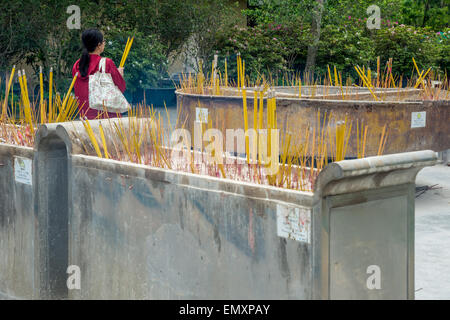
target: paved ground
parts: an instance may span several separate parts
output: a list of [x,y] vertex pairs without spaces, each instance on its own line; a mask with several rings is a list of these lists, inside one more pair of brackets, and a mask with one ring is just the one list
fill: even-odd
[[437,166],[426,168],[419,172],[416,181],[416,186],[421,186],[426,185],[431,186],[437,184],[440,189],[430,190],[416,198],[416,220],[415,255],[415,275],[416,299],[450,299],[450,166],[438,165]]

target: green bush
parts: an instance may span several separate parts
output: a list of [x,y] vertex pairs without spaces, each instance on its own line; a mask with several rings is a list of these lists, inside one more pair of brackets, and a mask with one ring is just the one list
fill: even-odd
[[242,27],[236,26],[226,30],[220,30],[216,35],[216,43],[215,47],[219,56],[228,56],[229,74],[236,77],[236,55],[239,51],[243,60],[245,60],[246,74],[250,74],[253,79],[262,74],[275,76],[284,72],[291,71],[295,68],[298,57],[306,55],[309,33],[309,29],[303,29],[302,27],[277,24],[268,24],[251,27]]
[[358,19],[348,16],[344,22],[336,25],[330,24],[322,27],[321,37],[316,62],[316,71],[322,76],[327,72],[326,68],[327,64],[334,65],[340,70],[344,72],[345,76],[357,77],[353,65],[370,66],[374,71],[376,67],[376,60],[379,55],[383,66],[391,58],[393,58],[393,73],[410,77],[414,67],[412,59],[414,57],[420,69],[427,69],[431,67],[441,73],[449,68],[449,40],[446,31],[436,34],[428,28],[415,28],[411,26],[399,25],[397,21],[382,20],[381,29],[366,29],[366,19]]
[[385,61],[392,57],[393,59],[393,71],[399,74],[410,76],[414,67],[412,59],[414,57],[420,69],[432,67],[439,70],[439,46],[436,40],[435,34],[428,28],[415,28],[410,26],[400,25],[394,27],[377,30],[373,35],[373,41],[375,54],[381,56],[381,61]]
[[330,24],[323,27],[321,31],[321,36],[316,61],[316,73],[323,77],[327,72],[327,65],[330,66],[331,71],[333,71],[332,67],[334,66],[346,76],[357,77],[356,72],[354,70],[354,65],[370,65],[376,59],[375,52],[368,30],[359,24],[350,22],[339,25]]
[[435,37],[435,40],[437,44],[438,50],[438,56],[437,63],[442,71],[449,71],[450,69],[450,27],[445,30],[437,33]]

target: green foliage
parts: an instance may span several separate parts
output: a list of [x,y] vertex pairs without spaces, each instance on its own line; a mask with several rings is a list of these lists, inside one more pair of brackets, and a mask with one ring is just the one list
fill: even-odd
[[340,71],[347,75],[356,76],[354,69],[354,65],[368,65],[374,61],[375,56],[375,52],[372,41],[369,37],[369,33],[366,29],[355,23],[350,21],[343,25],[334,25],[330,24],[323,27],[319,44],[318,53],[316,63],[317,63],[316,72],[322,76],[326,75],[327,71],[327,65],[334,66]]
[[127,84],[127,91],[136,92],[138,88],[142,88],[146,89],[157,86],[158,82],[162,77],[167,76],[167,70],[168,62],[165,53],[165,47],[158,41],[154,35],[145,35],[140,32],[129,33],[120,31],[115,29],[105,30],[105,38],[106,40],[104,56],[112,59],[118,68],[119,66],[128,37],[136,36],[135,38],[124,66],[124,78]]
[[384,21],[381,30],[368,30],[365,26],[365,21],[351,18],[343,26],[327,25],[323,27],[319,47],[317,61],[319,73],[323,75],[326,71],[326,64],[334,65],[345,73],[357,78],[353,65],[366,65],[376,69],[376,60],[379,55],[383,65],[389,58],[393,58],[393,72],[409,77],[413,69],[413,56],[422,69],[432,67],[436,70],[443,72],[448,69],[448,39],[443,37],[440,42],[435,33],[428,28],[416,28],[395,23]]
[[349,16],[353,19],[359,19],[363,20],[369,17],[367,13],[367,8],[372,5],[377,5],[380,9],[381,18],[387,21],[399,21],[400,15],[399,13],[401,5],[399,0],[379,0],[375,1],[371,0],[328,0],[325,4],[325,13],[322,25],[331,24],[343,26],[342,25],[346,24]]
[[314,4],[314,1],[310,0],[303,1],[295,0],[252,0],[248,1],[250,8],[242,11],[255,25],[281,24],[287,24],[300,21],[309,20],[310,14]]
[[432,67],[436,69],[439,67],[438,63],[439,51],[434,34],[429,28],[415,28],[401,25],[393,28],[377,30],[374,36],[374,45],[375,51],[380,56],[382,61],[385,61],[391,57],[393,58],[393,70],[400,74],[409,75],[414,67],[412,60],[413,56],[421,69]]
[[[143,86],[153,86],[159,78],[167,75],[167,57],[178,51],[191,35],[196,17],[190,8],[199,1],[189,0],[184,1],[174,0],[150,0],[146,1],[134,0],[125,1],[107,0],[90,1],[86,0],[77,1],[81,14],[81,30],[69,30],[66,25],[66,21],[69,16],[66,11],[73,1],[67,0],[12,0],[3,2],[0,14],[0,69],[9,71],[13,64],[24,63],[32,66],[36,72],[42,65],[48,71],[53,66],[55,82],[61,92],[66,90],[71,80],[71,72],[73,64],[81,56],[81,32],[89,28],[98,28],[106,34],[114,35],[110,38],[113,44],[120,33],[122,39],[135,30],[137,35],[127,62],[134,61],[134,65],[127,64],[125,79],[130,81],[128,88],[135,91],[141,80]],[[121,48],[107,49],[106,55],[121,56],[126,43]],[[37,73],[33,77],[36,82]],[[120,62],[120,57],[114,61]]]
[[445,70],[449,71],[450,69],[450,28],[446,28],[444,31],[438,32],[435,39],[437,43],[438,51],[438,56],[437,63],[439,66],[441,70]]
[[[439,36],[429,27],[424,28],[404,25],[400,23],[407,18],[402,15],[402,8],[407,5],[406,1],[383,0],[376,3],[381,9],[381,30],[370,30],[366,28],[367,15],[366,10],[374,2],[370,0],[344,1],[329,0],[325,2],[325,12],[322,20],[321,33],[316,60],[315,72],[323,77],[327,72],[327,65],[335,66],[347,76],[358,77],[353,66],[358,65],[370,66],[374,70],[379,55],[383,65],[389,58],[393,58],[394,72],[409,77],[412,70],[412,56],[422,68],[432,67],[441,72],[449,69],[449,41],[445,31]],[[241,52],[246,62],[258,72],[262,69],[296,70],[303,71],[307,57],[307,46],[311,40],[309,33],[310,22],[303,10],[312,4],[308,1],[288,1],[264,0],[261,6],[245,10],[246,14],[258,23],[252,30],[262,30],[253,35],[247,30],[233,30],[223,34],[216,48],[220,51]],[[293,21],[287,24],[289,31],[282,28],[284,32],[276,36],[277,41],[273,41],[273,36],[264,31],[270,21]],[[307,32],[303,34],[299,33],[300,28]],[[259,66],[254,60],[262,62]],[[256,38],[249,41],[250,37]]]
[[450,1],[448,0],[402,0],[401,12],[402,18],[402,23],[414,26],[421,27],[427,26],[436,31],[441,31],[448,26],[450,11],[449,13]]
[[282,58],[283,50],[283,44],[274,35],[269,33],[266,28],[260,27],[250,28],[235,26],[217,35],[217,43],[218,53],[222,56],[227,56],[229,64],[229,75],[236,75],[236,54],[239,52],[246,64],[246,73],[259,74],[269,70],[276,70],[285,68],[286,61]]
[[[214,53],[220,54],[220,66],[223,70],[223,56],[228,57],[229,75],[235,77],[236,54],[240,52],[246,63],[246,72],[254,78],[259,74],[275,74],[287,71],[303,71],[311,41],[311,11],[318,0],[249,0],[250,7],[240,12],[238,2],[234,0],[146,0],[119,1],[115,0],[76,1],[81,10],[82,30],[69,30],[66,26],[67,8],[74,1],[66,0],[3,0],[0,16],[0,70],[10,70],[11,65],[24,62],[37,70],[42,64],[46,71],[53,67],[56,82],[61,92],[66,90],[71,80],[71,70],[74,62],[81,56],[81,31],[94,26],[104,32],[107,42],[105,56],[111,57],[118,64],[124,49],[127,35],[137,35],[125,66],[125,77],[129,91],[155,86],[161,78],[167,76],[168,63],[181,51],[186,55],[185,63],[192,62],[194,69],[198,70],[197,62],[203,59],[205,72],[209,72]],[[327,64],[336,66],[347,75],[356,76],[353,69],[354,64],[374,66],[378,55],[383,62],[393,57],[394,71],[409,76],[412,69],[411,57],[415,57],[421,68],[433,67],[443,72],[449,69],[449,34],[448,23],[450,0],[379,0],[375,3],[371,0],[325,0],[315,70],[321,75],[325,74]],[[381,30],[368,30],[365,25],[368,16],[366,10],[373,3],[381,8],[382,26]],[[255,26],[245,27],[245,17]]]
[[217,33],[216,44],[216,49],[220,56],[228,56],[229,74],[237,78],[236,69],[236,54],[240,52],[242,58],[246,64],[246,73],[251,74],[253,78],[263,74],[267,76],[294,70],[298,57],[306,56],[307,44],[309,40],[309,26],[301,26],[274,24],[271,23],[267,25],[260,25],[253,27],[245,27],[235,26],[229,29],[223,30]]
[[185,46],[184,45],[187,65],[193,56],[195,61],[189,66],[198,71],[199,66],[198,63],[201,60],[205,62],[203,67],[210,67],[213,56],[214,48],[216,45],[216,38],[221,30],[228,30],[237,23],[244,21],[239,9],[239,3],[235,1],[225,0],[218,0],[214,1],[204,0],[197,0],[192,5],[190,9],[193,17],[192,22],[192,31],[191,36]]

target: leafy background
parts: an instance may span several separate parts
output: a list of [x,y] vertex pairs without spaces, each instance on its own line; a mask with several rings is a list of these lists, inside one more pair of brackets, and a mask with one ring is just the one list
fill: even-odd
[[313,39],[311,28],[318,2],[323,3],[315,69],[316,75],[323,75],[328,65],[335,66],[347,76],[355,77],[353,66],[357,64],[374,67],[378,56],[384,61],[394,57],[394,71],[409,77],[413,68],[411,58],[415,57],[421,68],[433,67],[436,72],[443,74],[449,69],[449,46],[450,31],[448,23],[450,0],[379,0],[375,3],[381,8],[382,26],[380,30],[370,30],[366,28],[367,8],[374,1],[360,0],[249,0],[246,10],[238,1],[224,0],[209,1],[205,0],[131,0],[127,1],[115,0],[78,1],[81,11],[82,30],[73,30],[66,28],[67,7],[73,3],[68,0],[12,0],[3,2],[0,14],[0,72],[9,72],[13,64],[28,65],[34,72],[35,81],[40,66],[44,66],[46,81],[49,68],[54,67],[55,80],[59,90],[65,91],[70,83],[71,68],[81,54],[80,39],[83,30],[94,26],[104,32],[107,43],[105,55],[112,58],[118,65],[128,36],[136,36],[125,67],[125,75],[128,91],[133,92],[142,89],[164,85],[162,79],[169,77],[168,66],[178,58],[197,71],[201,60],[205,69],[210,70],[214,54],[219,54],[219,67],[223,69],[225,56],[228,60],[230,78],[236,77],[236,53],[240,53],[245,61],[247,74],[252,78],[265,75],[304,71],[308,57],[308,49]]

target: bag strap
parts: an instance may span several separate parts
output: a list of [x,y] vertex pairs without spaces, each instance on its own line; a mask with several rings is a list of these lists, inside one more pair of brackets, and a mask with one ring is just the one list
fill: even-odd
[[102,58],[101,59],[99,63],[99,72],[104,73],[105,73],[106,66],[105,68],[106,62],[106,58],[104,57]]

